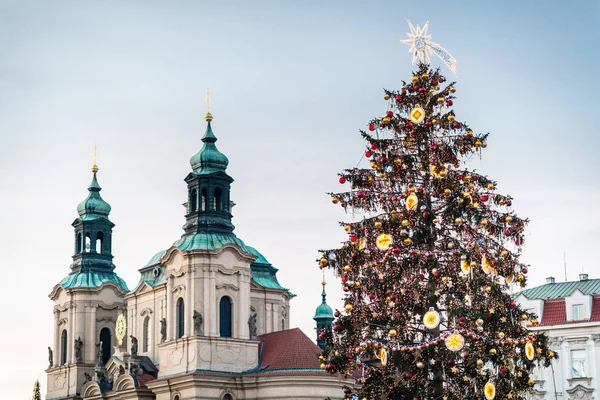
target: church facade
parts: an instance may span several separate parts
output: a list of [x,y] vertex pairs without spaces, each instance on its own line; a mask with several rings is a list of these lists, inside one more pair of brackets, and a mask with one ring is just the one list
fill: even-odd
[[[212,114],[206,113],[207,126],[202,149],[190,159],[191,171],[185,179],[188,190],[183,235],[169,247],[159,252],[140,270],[140,280],[132,291],[116,273],[111,250],[114,224],[109,219],[111,207],[100,195],[101,188],[97,179],[98,168],[95,164],[88,197],[76,208],[79,215],[72,225],[74,229],[74,254],[69,275],[55,286],[49,296],[54,303],[54,340],[49,352],[47,399],[116,399],[173,400],[206,399],[230,400],[255,399],[343,399],[342,385],[348,382],[323,371],[318,359],[321,349],[298,329],[290,329],[290,301],[296,296],[278,282],[275,269],[266,258],[235,235],[231,211],[230,186],[233,180],[226,172],[229,161],[215,146],[216,138],[211,128]],[[333,318],[323,290],[323,300],[314,317],[319,329],[329,329]]]

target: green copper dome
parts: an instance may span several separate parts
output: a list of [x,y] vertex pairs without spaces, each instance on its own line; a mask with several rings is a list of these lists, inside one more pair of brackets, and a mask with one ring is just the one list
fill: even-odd
[[100,195],[101,188],[98,183],[96,176],[96,172],[94,172],[92,182],[88,188],[89,194],[86,199],[77,206],[77,210],[82,220],[88,220],[103,217],[108,217],[112,207],[105,201],[104,201]]
[[331,308],[326,302],[325,282],[323,282],[322,302],[317,308],[313,319],[318,322],[320,321],[327,322],[331,322],[335,319]]
[[207,129],[205,134],[201,140],[204,144],[202,148],[198,153],[191,157],[190,162],[192,168],[195,173],[200,175],[204,174],[208,174],[220,171],[225,171],[228,165],[229,161],[227,157],[217,149],[215,143],[217,140],[216,136],[213,134],[210,121],[208,121]]

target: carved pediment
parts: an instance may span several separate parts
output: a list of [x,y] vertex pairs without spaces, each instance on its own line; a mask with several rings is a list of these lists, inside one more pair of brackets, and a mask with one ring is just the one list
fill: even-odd
[[223,289],[237,291],[240,289],[238,287],[232,284],[228,283],[222,283],[224,284],[220,284],[216,285],[216,289]]
[[84,398],[101,395],[101,389],[97,382],[93,381],[89,381],[82,386],[81,393],[81,397]]
[[580,384],[579,384],[574,387],[565,391],[569,394],[569,400],[591,400],[594,390],[590,388],[588,388]]
[[153,313],[152,309],[148,308],[143,309],[140,313],[140,317],[141,316],[149,315]]

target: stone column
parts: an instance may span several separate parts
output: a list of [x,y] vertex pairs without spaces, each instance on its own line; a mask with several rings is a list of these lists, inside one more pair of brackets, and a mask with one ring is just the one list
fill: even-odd
[[211,319],[215,319],[217,315],[210,315],[210,305],[211,301],[210,296],[210,290],[209,267],[203,267],[203,284],[204,288],[203,293],[203,323],[204,335],[213,336],[213,333],[211,329]]
[[58,366],[60,362],[60,355],[62,350],[60,347],[60,338],[61,332],[59,328],[60,318],[60,311],[56,309],[54,311],[54,333],[53,356],[53,366]]
[[249,329],[248,321],[250,317],[250,288],[249,284],[250,278],[250,274],[244,271],[240,271],[238,277],[238,285],[239,289],[238,294],[238,326],[237,337],[243,339],[248,339],[250,334]]
[[167,315],[166,320],[167,318],[167,341],[173,340],[174,336],[175,326],[175,321],[173,315],[173,293],[172,295],[173,287],[173,275],[169,275],[167,278],[166,309]]
[[209,320],[210,324],[209,336],[219,336],[217,324],[217,319],[218,311],[217,307],[219,299],[216,298],[216,272],[210,268],[209,273],[210,278],[209,287],[209,312],[206,319]]
[[264,333],[270,333],[273,331],[272,326],[273,321],[272,320],[272,303],[267,302],[266,305],[266,332]]
[[74,363],[74,341],[76,337],[74,337],[75,333],[74,315],[75,313],[74,311],[75,303],[72,299],[73,295],[71,295],[71,300],[69,306],[69,311],[68,324],[69,328],[67,330],[67,363]]
[[193,267],[189,265],[186,272],[186,290],[185,313],[185,335],[189,337],[193,336],[193,318],[194,307],[192,297],[192,275]]
[[98,341],[99,343],[99,336],[97,330],[97,305],[91,304],[89,305],[90,311],[89,315],[90,317],[90,325],[89,323],[90,330],[88,333],[86,340],[87,340],[86,350],[86,357],[90,363],[95,363],[96,359],[96,350],[95,346]]

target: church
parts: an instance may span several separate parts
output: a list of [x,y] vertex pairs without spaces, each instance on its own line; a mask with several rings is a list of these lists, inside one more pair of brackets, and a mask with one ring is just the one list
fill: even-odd
[[[298,328],[290,328],[290,303],[295,295],[277,281],[277,269],[259,252],[236,236],[232,222],[230,189],[233,179],[227,174],[228,158],[217,149],[211,123],[213,118],[209,111],[206,116],[207,128],[202,140],[203,146],[190,160],[191,170],[184,180],[187,185],[186,218],[182,236],[167,248],[158,252],[141,268],[139,281],[132,290],[116,273],[111,251],[114,224],[109,218],[111,207],[101,196],[97,167],[94,163],[88,197],[77,206],[78,216],[72,224],[74,231],[74,252],[69,274],[55,286],[49,296],[54,303],[54,341],[49,350],[49,366],[47,370],[47,400],[70,399],[173,400],[209,399],[214,400],[275,399],[340,399],[344,397],[342,386],[351,382],[324,371],[318,358],[324,343],[317,339],[318,346]],[[334,316],[326,301],[324,281],[321,302],[314,317],[318,329],[330,329]]]

